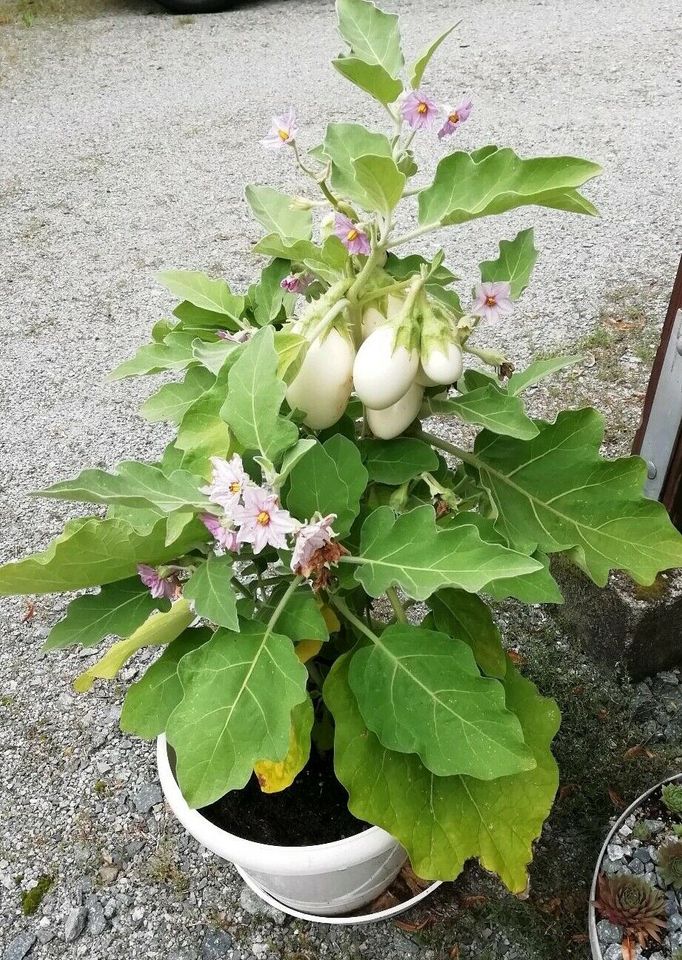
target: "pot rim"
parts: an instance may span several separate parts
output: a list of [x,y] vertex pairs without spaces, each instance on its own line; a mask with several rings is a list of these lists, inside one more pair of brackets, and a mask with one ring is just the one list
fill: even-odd
[[321,844],[297,846],[286,846],[266,844],[242,838],[217,826],[195,809],[190,808],[182,795],[172,770],[168,756],[168,746],[165,735],[161,734],[157,739],[157,762],[162,789],[165,797],[177,818],[194,837],[219,855],[225,856],[226,840],[230,848],[229,859],[249,865],[259,863],[262,870],[264,856],[267,857],[268,870],[273,873],[296,876],[308,870],[312,872],[325,872],[348,867],[386,853],[393,846],[398,845],[398,841],[383,829],[373,826],[352,836]]
[[618,829],[627,818],[633,812],[652,794],[666,784],[678,780],[682,780],[682,772],[666,778],[653,786],[643,793],[622,812],[608,833],[598,856],[590,890],[588,913],[588,929],[593,960],[603,960],[603,954],[598,939],[596,913],[594,904],[600,870],[607,848]]

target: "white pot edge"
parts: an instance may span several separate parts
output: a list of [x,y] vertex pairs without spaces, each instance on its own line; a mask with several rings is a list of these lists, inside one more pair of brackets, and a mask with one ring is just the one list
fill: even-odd
[[259,872],[265,870],[285,876],[333,872],[389,852],[398,842],[382,828],[374,827],[347,838],[327,843],[307,846],[279,846],[263,844],[241,838],[217,827],[196,810],[190,808],[182,795],[171,769],[165,735],[161,734],[157,739],[157,765],[163,794],[176,817],[195,839],[216,854],[242,868]]

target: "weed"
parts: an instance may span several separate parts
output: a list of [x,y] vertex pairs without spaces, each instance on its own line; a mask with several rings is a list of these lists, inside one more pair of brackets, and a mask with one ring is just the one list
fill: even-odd
[[21,896],[22,913],[27,916],[34,914],[37,910],[45,896],[51,888],[54,882],[54,877],[51,875],[43,874],[38,879],[36,886],[26,891],[22,891]]

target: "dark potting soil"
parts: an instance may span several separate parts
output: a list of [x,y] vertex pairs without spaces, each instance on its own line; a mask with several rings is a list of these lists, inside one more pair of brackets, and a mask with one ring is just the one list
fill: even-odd
[[346,792],[334,775],[332,758],[330,753],[322,757],[313,751],[307,766],[286,790],[272,794],[262,793],[255,774],[244,789],[230,792],[214,803],[200,810],[201,814],[218,827],[247,840],[273,845],[300,846],[324,843],[346,838],[367,829],[369,825],[355,818],[348,809]]

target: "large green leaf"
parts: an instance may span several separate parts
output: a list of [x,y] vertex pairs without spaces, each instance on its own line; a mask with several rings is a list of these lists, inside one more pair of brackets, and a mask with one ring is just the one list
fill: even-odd
[[[329,633],[318,598],[308,587],[302,587],[290,596],[284,609],[280,615],[278,621],[277,629],[293,641],[313,640],[328,641]],[[278,602],[282,597],[286,589],[286,584],[275,590],[267,603],[263,604],[259,611],[259,619],[267,622],[273,613]]]
[[269,234],[254,246],[254,252],[293,262],[306,268],[330,284],[343,275],[348,261],[348,252],[339,239],[334,235],[327,237],[321,247],[309,241],[283,238],[276,234]]
[[497,513],[495,526],[506,539],[520,549],[531,552],[537,548],[548,553],[571,550],[574,559],[597,584],[605,586],[610,569],[626,570],[638,583],[651,584],[660,570],[682,566],[682,536],[673,528],[664,506],[641,495],[646,477],[646,463],[636,456],[607,462],[598,456],[604,433],[602,417],[593,409],[561,412],[554,423],[540,423],[540,436],[527,442],[481,432],[474,447],[482,484],[487,488]]
[[205,274],[197,271],[175,270],[173,271],[163,271],[157,274],[157,278],[167,289],[181,300],[186,301],[199,308],[224,315],[236,319],[240,317],[244,307],[244,298],[232,293],[227,282],[221,279],[212,279]]
[[327,126],[323,147],[325,155],[332,162],[331,175],[331,184],[336,193],[340,194],[366,208],[371,210],[371,201],[364,189],[357,182],[353,161],[367,155],[392,158],[391,143],[385,135],[372,132],[358,124],[346,123],[332,123]]
[[416,508],[396,518],[390,507],[382,506],[372,512],[363,525],[360,556],[342,560],[359,565],[354,576],[371,596],[378,597],[390,586],[399,586],[413,599],[424,600],[440,587],[449,586],[459,587],[470,592],[479,592],[490,580],[531,572],[540,566],[535,560],[500,545],[484,542],[473,525],[452,529],[439,530],[435,521],[435,510],[428,504]]
[[245,449],[257,450],[271,461],[298,440],[298,428],[291,422],[278,414],[286,392],[285,384],[277,376],[278,357],[275,345],[273,328],[266,325],[247,344],[228,374],[229,394],[222,408],[221,414]]
[[432,611],[436,628],[443,633],[459,638],[469,645],[480,668],[488,675],[499,679],[504,677],[506,672],[506,654],[501,644],[499,631],[493,620],[490,608],[478,595],[455,589],[444,589],[438,591],[429,598],[428,604]]
[[527,286],[539,252],[534,245],[534,230],[530,228],[518,233],[512,241],[503,240],[499,242],[499,257],[493,261],[483,261],[480,265],[481,280],[485,282],[504,281],[509,282],[511,290],[511,298],[516,300]]
[[291,197],[267,186],[250,185],[246,187],[245,196],[254,216],[265,228],[268,233],[275,233],[284,238],[303,240],[309,240],[312,233],[312,216],[310,210],[304,210],[292,207],[293,201]]
[[[214,382],[215,378],[206,368],[192,367],[187,372],[183,381],[166,384],[148,398],[140,408],[140,412],[145,419],[153,423],[166,421],[178,424],[186,411]],[[207,347],[219,346],[228,341],[221,341],[217,344],[203,344]]]
[[291,714],[289,749],[284,759],[279,761],[261,760],[254,765],[254,771],[262,791],[267,794],[276,793],[288,788],[307,764],[311,749],[311,733],[315,717],[314,705],[309,695],[305,700],[295,706]]
[[415,438],[399,437],[391,440],[366,439],[362,441],[361,450],[370,480],[390,485],[399,485],[418,476],[422,473],[435,471],[438,467],[438,458],[434,450],[426,443]]
[[578,355],[565,355],[542,360],[533,361],[525,370],[514,372],[507,383],[507,389],[510,394],[517,395],[529,387],[541,381],[555,372],[578,363],[582,357]]
[[145,739],[152,739],[164,732],[168,718],[182,698],[182,689],[178,673],[178,664],[182,657],[209,640],[214,632],[205,626],[200,628],[189,628],[170,644],[163,653],[145,672],[141,679],[130,686],[126,695],[121,712],[120,726],[123,731]]
[[172,332],[166,336],[164,342],[147,344],[140,347],[132,358],[124,361],[107,376],[110,381],[114,381],[128,377],[139,376],[166,371],[179,371],[196,362],[193,355],[192,343],[196,336],[196,332]]
[[[225,329],[237,332],[240,328],[240,321],[238,315],[228,315],[196,306],[188,300],[184,300],[174,308],[173,314],[181,321],[177,329],[182,331],[198,333],[212,330],[214,331]],[[235,306],[240,306],[243,312],[244,297],[239,297]]]
[[419,193],[419,222],[423,224],[458,224],[484,216],[499,214],[520,206],[532,204],[566,210],[573,212],[596,214],[596,209],[575,189],[600,172],[600,166],[585,160],[571,157],[549,157],[521,159],[510,149],[491,148],[491,152],[476,155],[458,151],[444,158],[438,165],[433,184]]
[[425,70],[433,56],[439,47],[455,28],[459,24],[455,24],[446,30],[435,40],[430,45],[420,56],[413,65],[410,72],[410,84],[413,89],[419,88]]
[[233,574],[233,557],[228,555],[210,556],[204,563],[200,564],[184,586],[183,595],[192,601],[197,614],[211,622],[234,631],[240,630],[237,615],[237,597],[231,582]]
[[54,625],[42,649],[50,650],[77,644],[86,647],[95,645],[109,635],[127,638],[157,609],[169,609],[169,600],[155,599],[137,576],[105,585],[100,592],[78,597],[70,602],[65,617]]
[[386,628],[373,644],[357,651],[350,662],[349,681],[365,723],[386,748],[403,753],[417,753],[428,770],[439,776],[463,774],[482,780],[489,780],[535,768],[535,759],[524,743],[523,734],[518,718],[506,708],[504,688],[498,680],[481,676],[470,647],[463,641],[442,633],[407,624],[396,624]]
[[549,747],[558,727],[558,711],[554,703],[539,696],[534,686],[509,665],[504,683],[507,707],[518,716],[526,742],[534,754],[537,766],[532,770],[486,782],[464,776],[438,777],[427,771],[417,756],[388,751],[366,727],[348,682],[349,655],[338,659],[324,685],[324,698],[335,719],[335,773],[349,794],[349,807],[354,816],[383,828],[401,842],[408,852],[414,872],[427,879],[451,880],[458,876],[468,858],[477,857],[485,868],[498,874],[508,889],[521,894],[527,885],[526,867],[532,856],[532,846],[550,809],[558,784],[558,772]]
[[77,478],[53,484],[36,495],[46,497],[92,503],[107,503],[120,504],[135,508],[155,507],[166,513],[185,508],[198,510],[208,505],[208,498],[199,491],[200,479],[187,471],[177,470],[166,476],[159,467],[134,461],[124,461],[118,465],[116,474],[96,469],[83,470]]
[[398,168],[394,160],[390,157],[371,155],[364,155],[352,161],[357,181],[372,205],[370,209],[380,212],[386,215],[393,210],[401,198],[406,180],[405,176]]
[[250,288],[249,296],[253,311],[254,320],[258,326],[264,326],[278,318],[283,307],[287,316],[291,314],[297,295],[288,292],[281,286],[281,282],[290,272],[290,263],[284,259],[275,259],[263,269],[258,283]]
[[397,77],[402,69],[404,62],[400,44],[399,21],[396,15],[383,12],[368,0],[337,0],[338,29],[342,37],[349,45],[352,55],[370,64],[376,64],[384,68],[390,76]]
[[469,391],[452,399],[427,398],[422,406],[423,415],[428,416],[436,415],[441,416],[455,415],[465,421],[485,428],[492,432],[528,440],[538,434],[538,427],[526,414],[523,403],[518,397],[509,395],[492,382],[477,389]]
[[404,89],[401,81],[393,77],[379,64],[370,64],[363,60],[355,57],[341,56],[331,61],[333,66],[347,79],[380,102],[387,105],[397,100]]
[[193,357],[206,369],[216,376],[236,361],[243,344],[223,339],[213,342],[208,342],[197,339],[192,343]]
[[291,470],[287,506],[290,512],[300,521],[309,520],[316,511],[324,515],[335,513],[337,518],[333,525],[335,532],[340,535],[347,533],[360,509],[360,499],[367,485],[367,472],[362,463],[360,452],[355,444],[341,434],[335,434],[323,445],[318,443],[308,451],[302,459]]
[[288,751],[292,708],[306,698],[307,670],[297,657],[291,639],[271,632],[263,624],[243,620],[240,634],[221,629],[205,644],[183,657],[178,668],[184,696],[167,721],[166,734],[177,755],[177,778],[184,797],[190,806],[199,807],[212,803],[230,790],[242,788],[250,778],[255,763],[260,760],[283,761]]
[[227,458],[234,449],[234,443],[228,426],[220,414],[225,401],[226,388],[225,383],[226,378],[223,370],[214,386],[204,394],[187,410],[180,423],[174,447],[183,452],[182,465],[205,478],[209,473],[210,458],[214,456]]
[[68,522],[62,533],[43,551],[18,561],[9,562],[0,567],[0,596],[62,592],[81,589],[120,580],[135,574],[138,563],[159,564],[172,560],[194,546],[207,540],[210,535],[199,521],[195,521],[183,530],[182,536],[170,547],[166,546],[166,521],[161,519],[148,534],[140,534],[128,523],[121,519],[86,518]]

